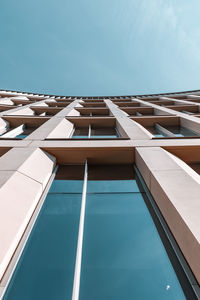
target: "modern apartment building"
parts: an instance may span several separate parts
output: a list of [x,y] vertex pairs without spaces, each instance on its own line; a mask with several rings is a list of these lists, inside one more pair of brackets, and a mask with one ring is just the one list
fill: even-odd
[[0,293],[0,300],[140,300],[146,299],[165,300],[200,299],[200,119],[200,91],[153,95],[102,97],[77,97],[45,95],[8,91],[0,91]]

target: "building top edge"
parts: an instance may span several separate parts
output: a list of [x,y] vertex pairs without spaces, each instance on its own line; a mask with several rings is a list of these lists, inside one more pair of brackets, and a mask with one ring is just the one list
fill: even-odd
[[85,95],[81,96],[71,95],[61,95],[38,93],[29,92],[25,91],[13,90],[4,89],[0,89],[0,94],[5,93],[12,93],[21,94],[19,95],[25,94],[30,96],[34,96],[53,97],[63,97],[82,98],[105,98],[132,97],[155,97],[162,96],[179,95],[179,96],[183,94],[199,94],[200,96],[200,90],[191,90],[187,91],[169,92],[162,93],[144,94],[135,94],[117,95],[109,95],[97,96],[99,95],[93,96],[89,96]]

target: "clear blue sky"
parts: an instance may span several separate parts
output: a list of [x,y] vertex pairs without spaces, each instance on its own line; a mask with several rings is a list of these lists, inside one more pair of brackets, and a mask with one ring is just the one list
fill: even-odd
[[153,93],[200,89],[200,0],[195,0],[0,0],[0,89],[7,89],[66,95],[109,95]]

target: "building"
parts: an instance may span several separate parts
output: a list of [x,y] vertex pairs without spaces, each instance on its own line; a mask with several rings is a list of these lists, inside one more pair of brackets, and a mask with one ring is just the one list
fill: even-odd
[[153,95],[102,97],[69,97],[5,91],[0,91],[0,260],[0,298],[7,300],[69,300],[85,300],[176,299],[200,299],[200,294],[200,117],[200,91]]

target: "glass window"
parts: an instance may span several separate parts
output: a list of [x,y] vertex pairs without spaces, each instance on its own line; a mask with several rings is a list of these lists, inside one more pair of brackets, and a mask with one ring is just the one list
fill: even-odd
[[74,139],[78,138],[79,139],[83,139],[88,138],[88,128],[76,128],[73,134],[72,138]]
[[[176,137],[184,137],[195,136],[199,136],[199,134],[191,130],[184,127],[178,126],[170,126],[162,125],[163,131],[158,129],[160,128],[155,126],[149,127],[147,127],[147,131],[148,130],[156,137],[169,137],[170,135],[170,131]],[[165,129],[167,129],[166,133],[165,130]],[[168,134],[167,132],[168,130]]]
[[161,137],[163,137],[167,136],[162,133],[156,128],[154,127],[156,126],[153,126],[145,128],[153,135],[155,136],[153,137],[159,137],[157,138]]
[[144,192],[141,193],[134,178],[121,180],[109,180],[104,178],[100,180],[88,180],[83,246],[81,278],[80,285],[80,300],[98,300],[107,299],[112,300],[149,299],[158,300],[162,299],[177,300],[181,300],[185,299],[183,292],[159,235],[144,201]]
[[34,131],[34,128],[29,128],[25,127],[23,131],[22,130],[21,134],[17,135],[16,138],[24,139],[25,138],[29,135]]
[[28,136],[24,134],[20,134],[15,137],[18,138],[23,139],[27,137]]
[[191,130],[184,127],[178,126],[165,126],[167,129],[173,133],[178,137],[180,137],[199,136],[199,134]]
[[74,271],[77,242],[80,210],[82,194],[82,190],[83,180],[67,180],[63,178],[60,179],[56,178],[53,183],[49,192],[23,252],[5,295],[3,299],[10,300],[42,300],[46,299],[51,300],[58,300],[71,299],[74,275]]
[[[146,205],[146,198],[145,193],[137,183],[132,165],[118,165],[102,166],[89,166],[86,201],[80,284],[79,300],[128,300],[133,299],[142,300],[146,299],[161,300],[181,300],[186,299],[148,209]],[[83,176],[84,166],[60,166],[43,205],[4,297],[4,300],[45,300],[71,300],[72,294],[81,204],[83,184]]]
[[91,138],[114,138],[118,137],[117,133],[115,129],[116,128],[92,128],[91,131]]
[[86,128],[76,128],[72,136],[73,140],[74,139],[78,138],[76,139],[94,138],[100,138],[105,139],[112,138],[116,138],[119,136],[117,130],[114,128],[106,127],[108,128],[91,128],[91,131],[89,127]]

